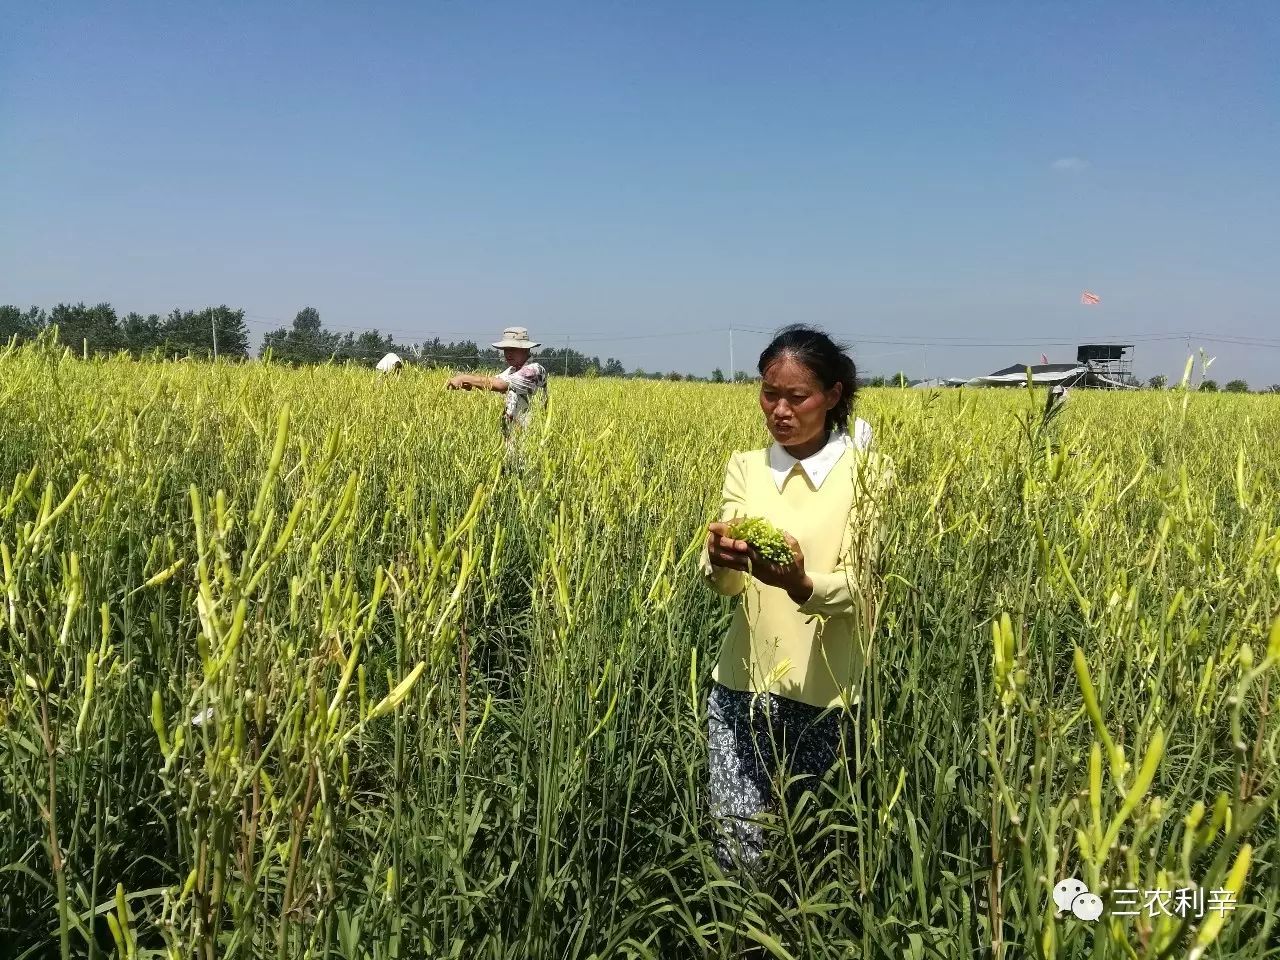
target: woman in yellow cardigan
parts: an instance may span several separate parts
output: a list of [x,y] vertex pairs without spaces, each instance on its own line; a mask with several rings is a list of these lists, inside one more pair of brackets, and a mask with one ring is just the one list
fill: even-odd
[[[773,443],[765,448],[731,455],[724,480],[720,521],[710,524],[700,566],[707,585],[720,594],[740,597],[716,665],[709,700],[709,800],[717,826],[717,857],[728,868],[737,856],[752,867],[764,850],[763,828],[756,817],[777,804],[777,784],[797,775],[805,779],[787,795],[793,802],[834,764],[839,754],[842,715],[859,682],[874,614],[871,568],[879,532],[879,509],[889,470],[869,448],[869,427],[857,420],[857,442],[847,432],[856,386],[856,367],[844,349],[818,330],[798,325],[784,328],[759,357],[760,405]],[[748,543],[731,537],[728,521],[736,517],[763,517],[785,533],[795,559],[788,563],[770,563]]]

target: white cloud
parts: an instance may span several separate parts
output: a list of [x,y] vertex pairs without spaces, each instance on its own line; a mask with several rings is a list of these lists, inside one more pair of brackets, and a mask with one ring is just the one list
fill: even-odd
[[1089,166],[1089,162],[1082,158],[1073,156],[1058,158],[1051,165],[1052,169],[1057,171],[1072,172],[1083,170]]

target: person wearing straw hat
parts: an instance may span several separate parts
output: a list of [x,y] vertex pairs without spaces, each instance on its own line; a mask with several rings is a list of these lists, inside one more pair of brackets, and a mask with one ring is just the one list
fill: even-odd
[[540,389],[546,399],[548,374],[544,366],[530,360],[531,350],[541,345],[530,339],[526,327],[508,327],[503,332],[502,339],[491,344],[502,352],[508,367],[496,376],[477,374],[456,374],[447,383],[447,389],[478,389],[504,393],[505,399],[502,424],[504,436],[510,438],[513,428],[527,426],[531,413],[531,399]]

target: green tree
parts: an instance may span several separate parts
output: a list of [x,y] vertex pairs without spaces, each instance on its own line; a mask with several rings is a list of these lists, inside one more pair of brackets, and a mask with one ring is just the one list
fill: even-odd
[[721,383],[725,382],[725,377],[723,371],[717,367],[712,372],[711,377],[711,381],[715,383]]
[[300,334],[319,334],[322,330],[321,320],[318,310],[308,306],[299,311],[295,316],[293,327],[294,331]]
[[[586,375],[587,371],[594,368],[598,374],[604,369],[598,356],[588,356],[574,349],[565,347],[553,347],[540,350],[535,359],[544,366],[551,375],[576,377]],[[621,369],[621,364],[617,364],[617,369]]]
[[146,317],[131,311],[123,320],[121,327],[125,347],[134,357],[139,357],[155,349],[160,346],[159,332],[161,323],[160,317],[154,313]]
[[211,331],[203,336],[197,325],[194,312],[174,308],[162,321],[157,332],[158,343],[166,356],[176,356],[212,354],[212,338]]
[[1168,380],[1166,375],[1158,374],[1151,377],[1147,382],[1148,387],[1155,390],[1162,390],[1166,388]]
[[210,359],[215,351],[215,330],[217,355],[221,358],[243,359],[248,356],[248,333],[243,310],[233,310],[225,305],[195,311],[174,309],[159,325],[155,335],[155,343],[166,356],[191,356]]
[[243,309],[233,310],[224,304],[217,307],[211,307],[202,312],[202,317],[211,327],[216,329],[218,356],[245,359],[249,356],[249,333]]
[[0,346],[16,336],[19,341],[33,338],[45,327],[46,318],[43,310],[34,306],[25,311],[14,305],[2,305],[0,309]]
[[318,311],[312,307],[305,307],[297,313],[291,329],[281,328],[265,334],[260,355],[265,355],[269,350],[274,360],[297,365],[304,364],[324,363],[334,357],[341,343],[341,335],[324,330]]
[[1217,392],[1219,388],[1217,382],[1212,379],[1206,379],[1200,384],[1199,389],[1200,391],[1209,392]]
[[1231,393],[1245,393],[1249,392],[1248,383],[1242,379],[1233,379],[1225,385],[1224,391]]
[[91,353],[111,353],[125,346],[116,311],[109,303],[101,303],[93,307],[87,307],[83,302],[75,305],[60,303],[53,308],[49,315],[49,324],[58,326],[58,340],[78,354],[86,349]]
[[496,356],[491,347],[486,352],[482,352],[478,344],[472,341],[452,342],[445,343],[437,337],[419,344],[415,355],[421,365],[429,367],[442,367],[450,369],[475,370],[487,365],[492,366],[494,362],[492,358]]
[[334,357],[339,360],[353,362],[363,366],[375,366],[382,357],[391,352],[398,352],[391,336],[383,336],[376,329],[364,331],[358,334],[349,331],[341,338]]
[[620,377],[625,376],[625,368],[621,362],[615,358],[609,357],[603,369],[603,375],[607,377]]

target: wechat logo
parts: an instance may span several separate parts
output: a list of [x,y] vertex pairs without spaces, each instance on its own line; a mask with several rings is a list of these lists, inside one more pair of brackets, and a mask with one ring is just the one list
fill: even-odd
[[1081,920],[1092,922],[1097,920],[1102,915],[1103,907],[1101,898],[1094,894],[1079,880],[1071,878],[1060,882],[1053,889],[1053,898],[1059,915],[1068,911]]

